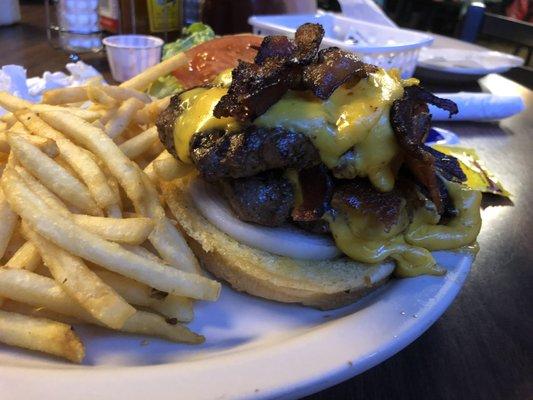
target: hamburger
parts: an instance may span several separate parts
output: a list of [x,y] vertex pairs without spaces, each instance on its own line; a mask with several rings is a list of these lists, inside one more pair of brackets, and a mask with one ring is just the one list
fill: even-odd
[[268,36],[262,39],[252,60],[240,60],[233,69],[223,71],[213,81],[190,88],[172,97],[169,107],[158,117],[157,126],[162,143],[177,160],[192,171],[185,178],[164,184],[163,191],[168,205],[204,268],[236,289],[256,296],[283,302],[295,302],[323,309],[336,308],[350,303],[383,284],[392,276],[407,277],[424,274],[441,275],[447,272],[436,263],[430,251],[455,250],[474,243],[481,227],[480,210],[481,194],[464,186],[465,176],[456,159],[425,145],[431,119],[427,104],[433,104],[453,114],[459,112],[454,102],[436,97],[422,88],[416,79],[401,79],[397,71],[388,71],[363,62],[353,54],[337,48],[319,48],[325,31],[319,24],[304,24],[297,29],[293,40],[283,36]]

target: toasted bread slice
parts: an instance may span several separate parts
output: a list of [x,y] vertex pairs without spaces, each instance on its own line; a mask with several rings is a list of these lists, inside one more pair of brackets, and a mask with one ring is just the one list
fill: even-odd
[[345,257],[333,260],[316,261],[312,260],[299,260],[273,254],[241,244],[208,222],[195,207],[187,189],[189,180],[184,179],[168,183],[162,183],[165,200],[187,238],[188,242],[204,268],[217,277],[226,281],[235,289],[260,297],[281,302],[298,303],[321,309],[331,309],[343,306],[355,301],[387,281],[394,268],[394,263],[385,263],[377,265],[362,264]]

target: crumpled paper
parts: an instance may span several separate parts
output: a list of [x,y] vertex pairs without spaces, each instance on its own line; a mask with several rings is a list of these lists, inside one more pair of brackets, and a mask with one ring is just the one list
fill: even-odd
[[[62,87],[79,86],[86,84],[88,80],[97,77],[103,80],[102,75],[93,67],[81,61],[77,61],[79,62],[66,64],[66,68],[69,74],[60,71],[56,72],[51,72],[47,71],[40,77],[27,78],[27,73],[26,69],[18,65],[5,65],[0,70],[0,91],[6,91],[14,95],[32,102],[36,102],[40,101],[43,93],[48,90]],[[0,107],[0,115],[7,111]]]

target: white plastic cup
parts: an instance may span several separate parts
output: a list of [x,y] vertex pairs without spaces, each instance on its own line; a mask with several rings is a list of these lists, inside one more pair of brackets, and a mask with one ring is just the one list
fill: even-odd
[[161,50],[164,43],[163,40],[157,37],[144,35],[115,35],[104,38],[103,42],[106,48],[107,56],[113,78],[119,82],[123,82],[137,75],[149,67],[159,63],[161,56]]

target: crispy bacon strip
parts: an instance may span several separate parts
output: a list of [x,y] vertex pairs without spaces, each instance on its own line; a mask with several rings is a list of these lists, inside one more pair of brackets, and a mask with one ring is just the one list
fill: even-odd
[[318,97],[324,100],[328,99],[337,88],[349,80],[353,80],[354,84],[363,78],[367,77],[370,72],[375,72],[378,67],[362,62],[355,54],[346,52],[335,47],[331,47],[320,51],[318,55],[318,62],[309,65],[304,68],[303,75],[303,83],[305,87],[309,89]]
[[316,221],[321,218],[328,207],[331,199],[333,187],[333,180],[326,167],[322,164],[311,168],[303,169],[299,171],[298,177],[301,190],[302,200],[301,204],[294,208],[291,215],[294,221],[301,222],[309,222]]
[[331,203],[332,208],[339,211],[354,211],[366,215],[374,216],[378,220],[383,223],[387,232],[398,221],[401,211],[405,204],[405,199],[395,190],[383,193],[374,188],[370,182],[366,179],[357,178],[352,180],[346,181],[335,188]]
[[437,179],[435,156],[423,144],[429,132],[431,117],[426,103],[430,103],[440,108],[447,110],[452,115],[458,112],[456,104],[450,100],[438,98],[418,86],[406,87],[403,97],[393,103],[390,113],[391,124],[398,142],[404,153],[406,165],[418,181],[427,189],[430,199],[434,202],[440,214],[444,210]]

